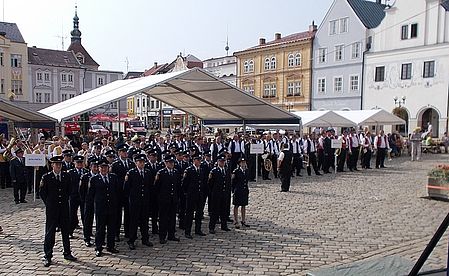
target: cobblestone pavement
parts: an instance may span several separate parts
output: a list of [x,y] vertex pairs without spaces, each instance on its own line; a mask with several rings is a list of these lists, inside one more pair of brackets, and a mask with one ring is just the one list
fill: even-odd
[[[209,274],[302,275],[317,268],[391,255],[397,255],[415,261],[447,213],[449,203],[422,198],[425,194],[426,171],[435,164],[448,161],[449,155],[425,155],[424,161],[412,163],[403,157],[387,163],[387,169],[333,175],[293,178],[291,193],[280,193],[278,181],[251,184],[250,203],[247,220],[251,227],[225,233],[218,229],[217,234],[186,240],[178,229],[181,242],[161,245],[153,235],[154,248],[147,248],[138,243],[135,251],[129,251],[124,240],[118,244],[119,254],[95,258],[93,249],[84,247],[81,238],[81,229],[76,232],[77,239],[71,241],[74,255],[79,258],[77,262],[68,262],[62,259],[62,246],[59,234],[55,248],[54,263],[50,268],[43,267],[41,260],[43,255],[44,215],[43,202],[33,203],[30,196],[27,204],[13,205],[12,189],[0,190],[0,224],[5,230],[0,236],[0,275],[28,274],[33,275],[153,275]],[[445,267],[447,256],[447,232],[444,238],[427,263],[430,267],[437,268]],[[206,223],[208,219],[207,215],[202,230],[207,231]]]

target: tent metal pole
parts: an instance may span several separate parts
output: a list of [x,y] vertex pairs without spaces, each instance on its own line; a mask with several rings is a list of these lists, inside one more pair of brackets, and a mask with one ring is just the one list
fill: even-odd
[[118,113],[118,133],[117,137],[121,136],[120,135],[121,129],[121,113],[120,100],[117,101]]
[[247,121],[243,120],[243,135],[246,135],[246,122]]

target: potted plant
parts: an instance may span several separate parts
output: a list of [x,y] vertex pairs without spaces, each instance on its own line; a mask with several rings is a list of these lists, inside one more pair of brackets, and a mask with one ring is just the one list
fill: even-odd
[[429,171],[428,176],[427,190],[430,197],[434,198],[449,199],[449,165],[440,164],[435,167]]

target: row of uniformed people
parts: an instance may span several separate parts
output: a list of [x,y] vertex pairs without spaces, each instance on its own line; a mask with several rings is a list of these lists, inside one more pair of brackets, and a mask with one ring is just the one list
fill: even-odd
[[[193,218],[195,218],[195,235],[205,235],[201,230],[201,222],[206,199],[208,198],[210,220],[209,233],[215,234],[215,225],[219,218],[222,230],[229,231],[227,224],[229,217],[231,190],[234,192],[234,204],[237,208],[248,204],[248,174],[244,159],[238,162],[243,165],[234,170],[237,177],[231,177],[228,158],[223,155],[219,157],[216,168],[212,163],[207,153],[204,159],[195,155],[191,164],[185,153],[177,153],[176,157],[167,153],[163,163],[157,162],[157,152],[149,151],[147,155],[136,153],[133,163],[128,157],[128,149],[123,147],[118,149],[119,157],[111,163],[104,158],[99,160],[91,156],[88,162],[90,171],[84,168],[84,159],[81,155],[73,157],[74,165],[69,165],[68,151],[65,156],[55,156],[50,159],[52,170],[43,176],[40,187],[40,194],[46,206],[46,231],[44,245],[44,265],[49,266],[52,258],[56,228],[60,227],[64,246],[64,257],[69,260],[75,259],[70,252],[70,239],[77,225],[77,210],[80,206],[83,225],[83,235],[86,246],[91,246],[92,227],[94,215],[96,219],[95,250],[97,256],[101,256],[105,240],[107,250],[113,253],[118,252],[115,246],[116,239],[121,226],[122,207],[128,211],[128,220],[125,224],[125,235],[129,238],[128,243],[130,249],[134,249],[137,236],[137,229],[141,228],[142,244],[150,246],[148,223],[151,216],[153,233],[159,233],[160,242],[166,244],[167,240],[180,241],[174,234],[176,218],[176,213],[184,213],[185,218],[180,227],[184,229],[186,238],[192,238],[191,231]],[[246,226],[244,208],[242,208],[242,225]],[[181,204],[185,206],[184,211],[177,207]],[[234,211],[236,225],[238,220]],[[67,173],[62,169],[66,165]]]

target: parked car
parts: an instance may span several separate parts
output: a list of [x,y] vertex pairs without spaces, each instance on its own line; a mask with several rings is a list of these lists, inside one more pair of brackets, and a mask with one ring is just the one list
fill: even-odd
[[75,122],[66,122],[64,126],[65,127],[64,132],[66,136],[70,136],[75,135],[80,133],[80,127],[79,123]]
[[89,132],[93,133],[94,134],[100,133],[101,134],[104,136],[108,136],[110,135],[110,131],[103,126],[101,125],[97,125],[93,124],[89,130]]

